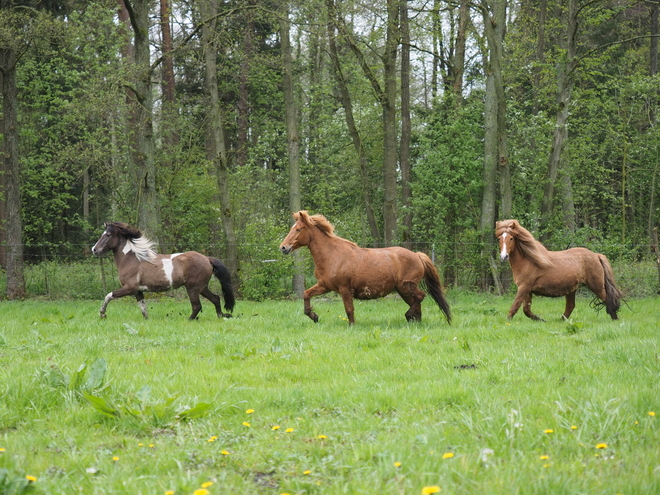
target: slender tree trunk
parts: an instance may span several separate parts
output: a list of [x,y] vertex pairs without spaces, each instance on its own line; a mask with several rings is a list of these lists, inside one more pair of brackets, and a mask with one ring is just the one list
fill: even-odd
[[400,148],[400,163],[402,187],[402,205],[403,209],[402,234],[402,246],[412,250],[412,227],[413,221],[411,177],[412,170],[410,158],[411,126],[410,103],[410,37],[408,13],[408,5],[406,0],[402,0],[400,4],[401,54],[401,125]]
[[12,48],[0,48],[0,69],[3,74],[2,83],[2,90],[4,138],[4,170],[6,174],[6,235],[7,253],[6,274],[7,280],[6,293],[9,300],[22,299],[26,293],[24,274],[21,203],[21,184],[18,143],[16,67],[17,60],[15,52]]
[[[292,212],[301,211],[300,174],[300,142],[298,126],[298,112],[294,94],[293,65],[290,41],[290,33],[288,3],[284,1],[280,28],[281,48],[283,64],[283,87],[285,106],[285,116],[287,133],[289,172],[289,205]],[[293,291],[298,297],[302,298],[305,289],[303,260],[299,251],[295,251],[297,255],[294,259]]]
[[462,100],[463,80],[464,73],[467,35],[467,28],[469,21],[469,0],[460,0],[459,13],[459,19],[458,30],[456,39],[454,56],[452,65],[453,69],[453,75],[452,90],[459,105]]
[[[5,120],[4,117],[0,120],[0,134],[3,138],[0,142],[0,268],[6,269],[7,263],[7,211],[7,199],[6,195],[7,187],[7,161],[3,157],[9,156],[6,149],[7,143],[5,129]],[[0,91],[4,91],[4,73],[0,65]],[[3,109],[2,116],[6,115]],[[3,96],[2,102],[5,101]]]
[[163,67],[162,65],[162,91],[164,103],[173,104],[175,97],[175,82],[172,55],[173,45],[170,23],[171,11],[169,0],[160,0],[160,21],[162,37]]
[[371,196],[370,192],[371,186],[368,175],[368,162],[363,143],[356,125],[353,113],[352,101],[348,89],[342,70],[338,54],[336,39],[336,35],[338,28],[338,15],[333,0],[326,0],[326,4],[328,11],[328,39],[329,51],[333,67],[333,72],[338,85],[345,114],[348,130],[357,153],[362,185],[362,194],[371,234],[376,244],[380,244],[381,238],[372,204]]
[[386,246],[393,245],[397,237],[397,148],[396,107],[397,85],[396,62],[398,46],[399,26],[399,0],[387,0],[387,9],[388,13],[385,51],[383,59],[384,68],[385,88],[381,101],[383,117],[383,175],[384,197],[384,241]]
[[136,172],[138,192],[137,205],[137,222],[139,227],[147,232],[149,236],[154,242],[158,242],[158,236],[160,228],[157,199],[154,135],[153,126],[153,91],[151,79],[149,29],[149,0],[123,0],[128,11],[134,36],[135,62],[138,73],[135,83],[133,102],[135,110],[136,123],[133,159]]
[[431,89],[432,100],[436,100],[439,82],[438,80],[440,56],[439,51],[439,44],[441,40],[442,26],[440,20],[440,0],[433,0],[431,15],[432,23],[432,49],[433,59],[432,66]]
[[538,65],[533,68],[534,74],[534,82],[532,90],[534,95],[532,111],[534,115],[538,115],[540,98],[538,98],[538,91],[541,86],[541,76],[542,70],[540,66],[545,60],[545,29],[547,10],[547,0],[540,0],[537,19],[538,19],[538,33],[536,45],[536,61]]
[[[255,27],[252,9],[247,9],[244,14],[246,17],[244,31],[242,60],[240,66],[238,78],[239,80],[237,109],[237,155],[236,159],[238,168],[247,164],[248,141],[249,141],[248,131],[249,127],[249,80],[254,40],[254,31]],[[249,0],[247,4],[254,5],[253,0]]]
[[568,135],[567,126],[572,90],[574,82],[573,70],[575,69],[576,41],[578,25],[577,21],[578,11],[578,0],[569,0],[567,16],[567,26],[565,43],[566,59],[558,64],[557,71],[558,90],[557,99],[557,111],[555,119],[555,126],[551,151],[548,161],[541,211],[541,220],[546,229],[541,235],[541,241],[549,239],[552,213],[554,208],[555,194],[555,185],[559,171],[562,151]]
[[202,4],[202,11],[204,19],[209,21],[203,25],[202,32],[203,48],[205,60],[205,87],[208,99],[207,120],[207,159],[213,163],[216,174],[219,192],[220,214],[226,241],[224,260],[232,276],[232,284],[236,287],[240,287],[237,243],[231,206],[231,197],[229,189],[229,157],[226,149],[225,138],[225,122],[224,113],[218,96],[217,67],[216,58],[219,50],[215,42],[217,23],[218,0],[205,0]]

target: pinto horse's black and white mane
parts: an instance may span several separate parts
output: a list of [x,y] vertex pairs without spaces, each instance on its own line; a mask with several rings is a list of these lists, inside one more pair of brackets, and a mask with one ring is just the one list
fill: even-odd
[[230,273],[226,266],[218,259],[206,256],[194,251],[172,254],[157,254],[154,250],[154,244],[138,230],[123,222],[107,222],[103,233],[91,250],[96,256],[112,250],[117,268],[121,288],[108,294],[100,310],[100,317],[105,319],[107,306],[111,300],[130,295],[135,296],[139,304],[144,318],[148,317],[147,309],[143,292],[162,292],[185,286],[193,309],[189,319],[195,319],[202,308],[200,300],[200,295],[214,303],[218,317],[231,316],[222,312],[219,296],[210,291],[207,284],[214,273],[220,282],[224,299],[225,308],[229,313],[233,310],[235,303]]

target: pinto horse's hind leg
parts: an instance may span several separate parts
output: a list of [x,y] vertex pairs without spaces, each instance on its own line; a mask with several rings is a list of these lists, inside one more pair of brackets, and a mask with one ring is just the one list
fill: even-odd
[[148,313],[147,306],[146,302],[144,298],[144,294],[142,291],[138,291],[135,296],[143,316],[146,319],[148,319]]
[[197,318],[198,313],[201,311],[202,307],[200,300],[200,293],[199,289],[195,288],[188,288],[187,286],[187,291],[192,308],[192,312],[188,320],[193,320]]
[[[216,311],[218,317],[221,318],[225,316],[222,312],[221,304],[220,301],[220,297],[209,290],[208,285],[201,293],[202,297],[203,296],[214,304]],[[231,316],[230,314],[226,316]]]
[[422,290],[420,290],[414,282],[410,281],[397,288],[397,291],[404,301],[410,306],[409,310],[404,314],[408,322],[416,321],[421,322],[422,318],[422,313],[421,304],[426,295]]

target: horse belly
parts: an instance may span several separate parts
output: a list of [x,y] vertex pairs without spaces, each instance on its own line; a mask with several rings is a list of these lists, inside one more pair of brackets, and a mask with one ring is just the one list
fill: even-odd
[[580,282],[576,277],[572,276],[557,277],[549,276],[544,276],[539,279],[532,290],[532,294],[549,297],[561,297],[574,292],[578,289]]

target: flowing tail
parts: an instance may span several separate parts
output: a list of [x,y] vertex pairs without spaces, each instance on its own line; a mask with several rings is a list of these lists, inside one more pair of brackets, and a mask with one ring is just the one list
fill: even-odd
[[219,259],[208,257],[208,258],[211,263],[213,268],[213,272],[220,282],[224,300],[225,310],[231,313],[233,310],[235,303],[235,298],[233,292],[231,279],[231,275],[228,269]]
[[616,286],[613,271],[607,258],[603,255],[599,255],[599,259],[604,271],[604,281],[606,294],[605,305],[606,311],[611,317],[614,320],[618,319],[617,313],[619,311],[623,294]]
[[437,270],[428,256],[424,253],[418,251],[418,255],[424,267],[424,279],[426,286],[428,292],[444,313],[448,323],[451,323],[451,314],[449,306],[443,294],[443,290]]

